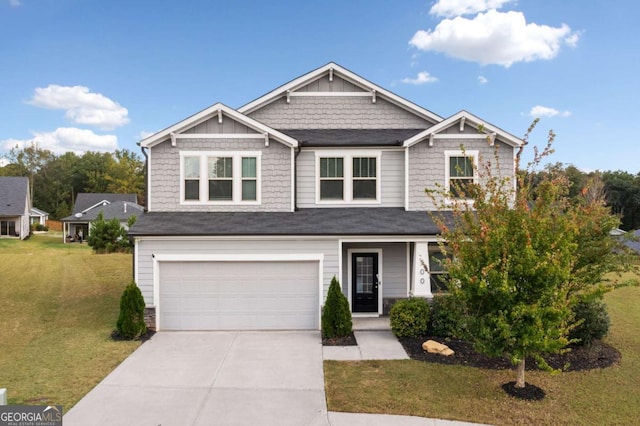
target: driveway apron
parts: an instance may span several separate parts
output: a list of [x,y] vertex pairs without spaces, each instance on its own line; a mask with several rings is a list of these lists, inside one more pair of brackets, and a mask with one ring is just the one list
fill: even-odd
[[326,425],[327,419],[322,362],[322,347],[319,332],[158,332],[130,356],[64,416],[64,426],[86,425]]

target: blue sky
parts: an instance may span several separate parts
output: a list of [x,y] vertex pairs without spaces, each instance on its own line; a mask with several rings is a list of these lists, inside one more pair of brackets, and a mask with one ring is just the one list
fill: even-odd
[[640,151],[635,113],[640,110],[640,36],[637,23],[640,7],[636,1],[532,0],[426,0],[224,1],[175,1],[0,0],[0,155],[12,147],[35,141],[58,154],[67,151],[109,151],[125,148],[139,152],[136,142],[146,135],[167,127],[217,102],[236,108],[305,73],[332,61],[446,118],[463,108],[517,136],[522,136],[535,115],[542,119],[530,142],[542,146],[550,129],[557,134],[553,161],[573,164],[584,170],[623,170],[640,173]]

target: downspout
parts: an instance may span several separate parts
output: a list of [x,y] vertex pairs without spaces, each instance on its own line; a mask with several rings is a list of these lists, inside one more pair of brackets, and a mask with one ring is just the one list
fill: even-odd
[[297,196],[297,159],[301,151],[302,145],[301,147],[302,142],[301,141],[298,145],[297,150],[294,156],[294,189],[294,211],[298,211]]

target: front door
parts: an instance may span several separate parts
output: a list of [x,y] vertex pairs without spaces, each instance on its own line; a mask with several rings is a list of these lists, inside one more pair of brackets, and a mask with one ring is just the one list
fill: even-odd
[[352,253],[352,288],[353,312],[378,312],[378,253]]

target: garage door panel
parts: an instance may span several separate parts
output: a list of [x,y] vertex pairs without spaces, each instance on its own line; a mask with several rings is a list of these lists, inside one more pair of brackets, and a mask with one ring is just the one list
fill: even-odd
[[166,330],[280,329],[318,329],[319,305],[318,262],[215,262],[161,262],[159,270],[160,276],[160,304],[159,308],[160,328]]

